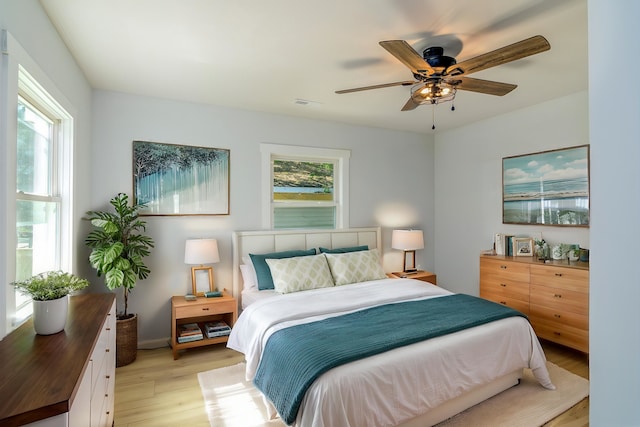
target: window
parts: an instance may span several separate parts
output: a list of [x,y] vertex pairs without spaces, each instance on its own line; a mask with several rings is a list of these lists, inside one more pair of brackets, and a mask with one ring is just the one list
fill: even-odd
[[263,160],[263,177],[264,225],[269,228],[341,228],[348,227],[348,163],[350,152],[346,150],[323,149],[306,147],[262,144]]
[[[64,237],[70,228],[68,198],[70,178],[69,159],[64,158],[65,154],[71,152],[64,147],[70,143],[70,117],[24,69],[19,68],[18,80],[16,156],[15,223],[16,242],[15,263],[15,280],[21,280],[42,272],[53,270],[69,270],[69,239]],[[15,291],[15,299],[13,327],[20,323],[31,314],[32,308],[29,298]]]

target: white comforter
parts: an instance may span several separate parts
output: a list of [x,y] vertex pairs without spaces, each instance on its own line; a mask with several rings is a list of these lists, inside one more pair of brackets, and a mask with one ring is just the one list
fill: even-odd
[[[335,368],[319,377],[309,389],[301,405],[296,422],[297,426],[395,426],[426,412],[444,402],[520,368],[530,368],[542,386],[553,389],[546,367],[545,356],[532,328],[524,318],[513,317],[394,350]],[[342,314],[368,307],[405,300],[431,298],[450,294],[450,292],[433,285],[410,279],[386,279],[382,280],[280,295],[256,302],[245,309],[234,326],[227,346],[243,353],[246,359],[246,376],[249,381],[254,377],[266,342],[272,333],[286,327]]]

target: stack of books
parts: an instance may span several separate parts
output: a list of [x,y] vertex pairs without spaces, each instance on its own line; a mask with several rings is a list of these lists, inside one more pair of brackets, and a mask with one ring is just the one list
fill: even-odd
[[513,241],[514,235],[505,234],[501,233],[496,233],[495,236],[494,246],[496,255],[514,256],[513,247]]
[[183,343],[195,341],[203,339],[203,334],[200,328],[197,323],[190,323],[186,324],[178,325],[178,338],[177,336],[178,343]]
[[229,335],[232,329],[223,321],[217,321],[205,323],[205,333],[208,338],[212,338]]

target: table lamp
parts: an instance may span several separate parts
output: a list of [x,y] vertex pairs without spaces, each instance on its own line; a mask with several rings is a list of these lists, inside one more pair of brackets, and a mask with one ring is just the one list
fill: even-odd
[[196,272],[201,270],[208,271],[209,281],[209,291],[214,291],[213,268],[203,264],[212,264],[220,261],[218,248],[216,239],[188,239],[185,245],[185,256],[184,260],[185,264],[196,265],[191,267],[192,283],[192,294],[200,296],[204,295],[205,291],[198,291],[196,275]]
[[[399,249],[404,251],[403,268],[403,273],[412,273],[417,271],[415,264],[415,250],[424,248],[424,239],[422,230],[393,230],[392,235],[392,249]],[[412,262],[408,267],[407,263],[407,255],[411,255]]]

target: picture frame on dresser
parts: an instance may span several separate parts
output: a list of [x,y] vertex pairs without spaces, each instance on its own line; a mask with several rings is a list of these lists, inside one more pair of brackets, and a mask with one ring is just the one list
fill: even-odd
[[506,157],[502,158],[502,198],[503,224],[545,225],[579,227],[589,227],[590,207],[589,144],[529,154]]
[[530,257],[534,255],[533,239],[531,238],[513,237],[513,256],[528,256]]

